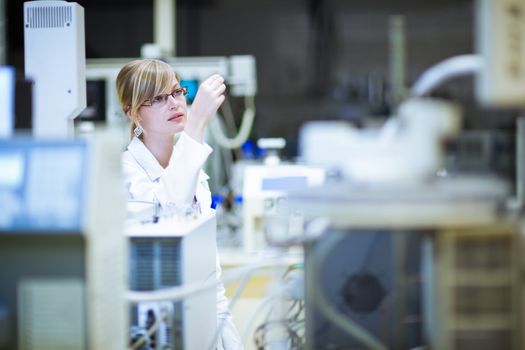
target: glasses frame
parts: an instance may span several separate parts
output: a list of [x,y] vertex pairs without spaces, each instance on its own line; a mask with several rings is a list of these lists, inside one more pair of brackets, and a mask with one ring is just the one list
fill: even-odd
[[[169,96],[170,96],[175,99],[178,97],[183,96],[185,97],[188,93],[188,87],[184,86],[174,89],[171,93],[165,94],[160,94],[151,98],[152,99],[145,100],[141,105],[141,106],[148,107],[160,107],[164,106],[168,102]],[[153,100],[157,100],[156,102]]]

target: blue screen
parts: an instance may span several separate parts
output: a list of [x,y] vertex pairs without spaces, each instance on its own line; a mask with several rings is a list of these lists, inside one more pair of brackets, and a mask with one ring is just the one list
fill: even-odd
[[15,71],[13,67],[5,66],[0,66],[0,138],[7,138],[12,136],[14,128],[14,115],[15,81]]
[[197,80],[186,80],[182,79],[180,82],[180,85],[188,88],[188,95],[186,96],[187,100],[191,103],[195,98],[199,85],[199,81]]
[[301,189],[306,188],[308,185],[307,176],[286,176],[288,177],[267,178],[263,179],[262,184],[262,190],[265,191],[271,190],[278,191],[285,191]]
[[11,232],[16,231],[25,232],[42,231],[65,232],[80,232],[83,225],[84,204],[86,185],[86,160],[87,148],[84,141],[38,141],[27,139],[16,139],[0,142],[0,200],[0,232]]

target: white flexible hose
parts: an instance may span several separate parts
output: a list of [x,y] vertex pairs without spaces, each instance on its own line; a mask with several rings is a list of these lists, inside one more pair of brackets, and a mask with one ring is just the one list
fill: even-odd
[[263,251],[255,262],[245,266],[229,269],[223,273],[221,281],[215,279],[210,279],[203,283],[201,281],[186,285],[150,291],[138,291],[128,290],[124,296],[127,301],[132,303],[145,302],[170,301],[178,301],[199,293],[216,288],[219,283],[228,284],[243,278],[258,269],[273,267],[278,266],[288,263],[287,256],[280,255],[272,251]]
[[225,134],[221,127],[219,120],[217,118],[213,118],[210,122],[210,129],[212,133],[214,138],[220,146],[229,149],[233,149],[241,147],[248,139],[250,135],[252,128],[255,115],[254,96],[246,96],[245,101],[246,105],[241,123],[238,134],[232,138],[228,138]]
[[481,55],[471,54],[466,54],[449,58],[433,66],[424,72],[412,87],[411,94],[416,97],[428,95],[431,91],[444,82],[454,77],[463,75],[476,73],[483,68],[483,60]]

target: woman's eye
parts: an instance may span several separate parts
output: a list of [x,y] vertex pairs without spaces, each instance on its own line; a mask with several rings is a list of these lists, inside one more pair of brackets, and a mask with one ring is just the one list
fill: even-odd
[[156,96],[152,99],[152,103],[158,103],[162,101],[163,100],[163,96],[158,95],[160,96]]
[[172,95],[176,96],[180,96],[182,93],[182,89],[175,89],[172,94]]

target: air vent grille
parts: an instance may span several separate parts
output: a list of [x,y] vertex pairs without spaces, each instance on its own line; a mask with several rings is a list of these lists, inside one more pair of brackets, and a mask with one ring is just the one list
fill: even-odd
[[55,7],[44,6],[40,7],[35,7],[27,8],[26,18],[26,22],[25,24],[26,28],[58,28],[70,26],[72,21],[72,7],[66,6],[57,6]]
[[161,252],[161,264],[160,283],[160,287],[171,287],[175,286],[180,285],[181,281],[180,270],[180,242],[172,240],[168,240],[161,242],[160,246]]
[[131,288],[134,290],[144,291],[177,286],[181,284],[180,247],[180,239],[133,239],[131,245]]
[[132,289],[141,291],[154,289],[154,246],[153,242],[145,240],[140,240],[132,243],[132,267],[135,273],[132,272],[131,287]]

